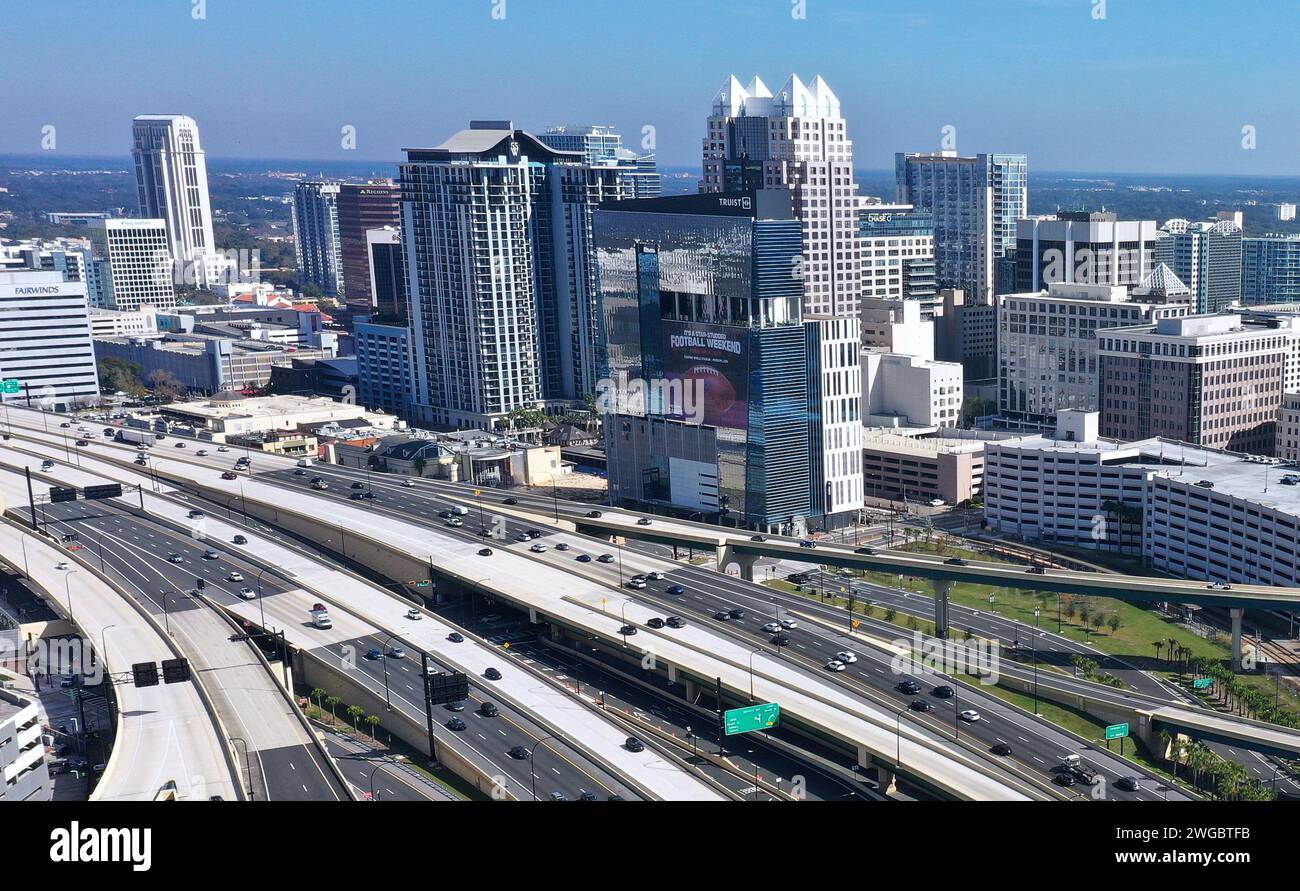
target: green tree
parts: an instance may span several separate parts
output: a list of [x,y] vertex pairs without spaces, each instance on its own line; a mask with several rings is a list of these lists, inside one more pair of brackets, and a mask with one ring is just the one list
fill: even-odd
[[355,705],[351,705],[346,710],[346,714],[353,720],[354,730],[358,730],[358,720],[365,715],[364,709]]
[[324,700],[326,706],[328,706],[330,710],[332,720],[336,720],[336,707],[343,702],[339,696],[331,695]]
[[147,392],[142,380],[143,368],[141,364],[127,361],[116,357],[109,357],[98,361],[97,366],[101,389],[110,392],[124,392],[132,396],[142,396]]
[[380,718],[376,715],[367,715],[364,720],[369,726],[372,739],[375,739],[375,727],[380,723]]
[[321,699],[325,696],[327,691],[319,687],[311,690],[309,695],[311,699],[315,701],[318,709],[321,708]]

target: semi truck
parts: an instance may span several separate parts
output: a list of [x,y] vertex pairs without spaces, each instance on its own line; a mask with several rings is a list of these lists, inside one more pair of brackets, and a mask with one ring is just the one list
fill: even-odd
[[1101,779],[1098,772],[1084,764],[1079,754],[1069,754],[1061,758],[1061,767],[1072,776],[1079,783],[1089,786],[1096,785]]
[[117,438],[120,442],[151,446],[157,441],[157,436],[153,431],[135,428],[124,428],[117,430]]

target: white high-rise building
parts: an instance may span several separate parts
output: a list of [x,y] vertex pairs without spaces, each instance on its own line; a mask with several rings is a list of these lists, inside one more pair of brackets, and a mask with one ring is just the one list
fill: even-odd
[[794,271],[804,282],[804,310],[809,313],[856,317],[858,313],[860,248],[857,185],[854,178],[852,149],[838,99],[820,75],[806,85],[795,75],[774,95],[757,76],[746,87],[731,75],[714,98],[703,145],[703,176],[699,184],[700,192],[735,192],[781,188],[792,191],[794,214],[802,223],[803,251],[801,268]]
[[205,158],[196,122],[187,115],[138,115],[133,122],[133,154],[141,217],[161,219],[165,222],[170,256],[178,263],[186,263],[185,279],[205,283],[221,276],[227,265],[225,258],[215,247]]
[[810,377],[810,409],[817,421],[809,426],[813,441],[810,456],[813,463],[810,503],[816,513],[828,518],[859,510],[863,505],[861,390],[862,380],[860,357],[859,327],[856,318],[804,315]]
[[166,224],[162,219],[132,219],[92,220],[88,226],[93,247],[93,259],[86,264],[89,293],[92,305],[100,308],[118,310],[136,310],[143,304],[150,304],[163,311],[176,306],[172,256],[169,251]]
[[19,381],[20,392],[0,397],[3,401],[37,405],[53,410],[67,410],[98,397],[99,388],[85,282],[66,281],[58,271],[24,271],[0,271],[0,377]]

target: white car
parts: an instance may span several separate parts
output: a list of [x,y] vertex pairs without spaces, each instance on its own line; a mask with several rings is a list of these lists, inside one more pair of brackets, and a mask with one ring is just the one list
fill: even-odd
[[210,453],[205,449],[199,449],[195,454],[200,457],[206,457]]
[[783,629],[789,630],[798,629],[798,623],[788,618],[780,619],[780,624]]
[[843,672],[846,668],[845,663],[837,659],[826,662],[825,668],[829,671],[834,672]]
[[781,625],[777,622],[769,622],[762,626],[762,631],[769,633],[775,633],[781,631]]
[[539,543],[535,543],[530,547],[530,551],[537,553],[542,553],[547,551],[548,549],[546,545]]
[[416,485],[413,480],[407,479],[402,482],[402,487],[408,488],[412,488]]
[[663,572],[655,570],[648,573],[648,578],[654,580],[661,580],[665,578],[665,574]]
[[449,527],[457,528],[463,526],[463,521],[457,517],[453,517],[446,520],[445,524]]
[[235,582],[239,582],[244,580],[244,578],[240,572],[236,571],[233,571],[226,577],[227,581]]
[[406,616],[407,620],[422,620],[422,614],[417,608],[412,608],[407,611]]
[[979,712],[975,710],[969,709],[961,712],[959,716],[962,720],[968,723],[974,723],[981,720],[981,716]]
[[228,447],[223,445],[218,447],[218,452],[222,452],[222,453],[230,451]]
[[240,599],[250,600],[255,599],[256,595],[254,591],[246,586],[238,588],[237,595]]
[[857,660],[856,654],[851,651],[841,651],[836,654],[835,659],[846,664],[854,664]]

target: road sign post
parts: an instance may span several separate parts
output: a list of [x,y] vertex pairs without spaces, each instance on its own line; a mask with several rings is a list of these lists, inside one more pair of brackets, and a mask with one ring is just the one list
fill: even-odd
[[1124,750],[1124,740],[1129,734],[1129,724],[1125,722],[1106,726],[1105,731],[1105,738],[1107,742],[1107,748],[1110,749],[1110,741],[1116,739],[1120,740],[1120,754],[1122,757]]
[[780,709],[778,703],[773,702],[735,709],[727,710],[724,716],[724,735],[732,735],[759,730],[768,730],[779,722]]
[[19,379],[6,379],[0,380],[0,393],[7,395],[15,395],[21,392],[22,385]]
[[1206,689],[1212,687],[1214,683],[1214,679],[1210,677],[1198,677],[1193,680],[1193,685],[1194,689]]

